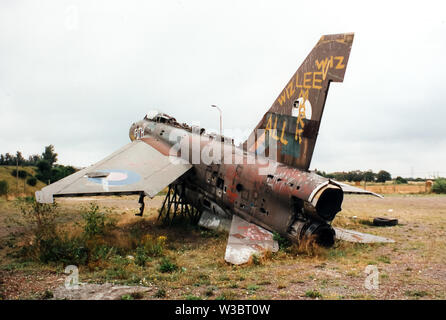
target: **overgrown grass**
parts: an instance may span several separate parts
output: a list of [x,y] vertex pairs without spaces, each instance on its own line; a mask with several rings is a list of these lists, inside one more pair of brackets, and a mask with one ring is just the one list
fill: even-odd
[[[79,264],[81,281],[101,283],[108,282],[119,284],[148,286],[156,288],[147,298],[183,299],[188,298],[218,299],[251,298],[260,299],[317,298],[330,299],[339,297],[338,290],[342,290],[342,297],[346,299],[354,298],[365,299],[370,296],[363,294],[364,287],[356,288],[351,282],[362,283],[366,275],[363,271],[365,266],[372,263],[378,265],[385,278],[383,285],[391,284],[400,286],[402,297],[429,298],[443,296],[437,289],[427,289],[423,286],[406,286],[408,277],[417,280],[420,263],[439,263],[444,255],[440,249],[443,245],[441,234],[446,226],[442,221],[421,219],[420,209],[415,207],[417,216],[410,215],[404,216],[407,227],[413,228],[408,232],[408,228],[379,230],[383,236],[396,237],[397,243],[383,245],[355,244],[337,241],[331,249],[318,248],[310,242],[291,245],[265,257],[259,256],[253,258],[250,264],[235,266],[227,264],[224,260],[226,236],[206,232],[192,225],[173,224],[169,228],[156,221],[156,216],[151,212],[140,218],[116,209],[108,211],[99,207],[99,212],[118,221],[116,225],[88,238],[84,229],[86,222],[82,216],[88,208],[81,210],[77,208],[66,218],[56,220],[56,232],[63,241],[74,242],[76,238],[84,242],[88,260],[83,264]],[[63,262],[45,262],[27,256],[23,261],[7,265],[2,269],[33,274],[41,267],[63,269]],[[349,226],[365,232],[372,227],[360,222],[376,215],[367,206],[344,213],[345,221]],[[29,235],[27,230],[23,236],[16,235],[11,241],[12,246],[6,246],[6,239],[1,239],[6,250],[17,252],[20,247],[29,247]],[[427,229],[436,235],[436,240],[430,244],[421,238]],[[387,212],[390,207],[399,212],[398,207],[377,202],[379,210]],[[404,271],[409,257],[417,261],[412,270]],[[402,272],[408,275],[396,274],[391,271],[397,264],[403,264]],[[381,298],[385,293],[384,289],[372,297]],[[416,239],[406,239],[408,234]],[[54,247],[65,247],[61,243]],[[66,248],[61,252],[71,252]],[[60,213],[66,212],[65,206]],[[434,195],[435,200],[441,196]],[[103,226],[99,218],[99,226]],[[356,219],[348,218],[355,215]],[[80,220],[77,224],[72,221]]]
[[315,290],[310,290],[305,292],[305,296],[311,298],[322,298],[322,294],[319,291]]
[[178,270],[178,266],[168,258],[167,257],[163,257],[165,258],[162,258],[159,268],[159,271],[163,273],[169,273]]

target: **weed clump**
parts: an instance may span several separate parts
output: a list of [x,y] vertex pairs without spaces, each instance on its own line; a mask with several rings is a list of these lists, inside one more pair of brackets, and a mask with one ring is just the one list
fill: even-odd
[[147,261],[149,261],[150,258],[149,257],[146,253],[145,248],[141,246],[138,246],[136,250],[135,259],[135,264],[136,264],[143,267],[145,266]]
[[86,238],[90,239],[96,236],[102,236],[106,234],[110,230],[114,228],[117,223],[112,219],[99,210],[99,206],[95,203],[91,203],[89,208],[83,210],[85,211],[82,215],[85,223],[84,228],[84,234]]
[[251,257],[251,260],[254,265],[260,265],[261,263],[259,255],[255,254],[254,253]]
[[163,253],[167,237],[163,236],[158,236],[160,237],[155,238],[150,235],[145,235],[142,240],[142,244],[144,248],[147,255],[154,257],[158,257],[163,255]]
[[178,270],[178,266],[168,258],[167,257],[163,257],[165,258],[162,258],[161,263],[159,267],[159,271],[163,273],[169,273]]
[[306,291],[305,296],[311,298],[322,298],[322,294],[319,291],[315,290],[308,290],[310,291]]
[[157,298],[163,298],[167,296],[166,291],[164,288],[159,288],[157,292],[155,293],[154,297]]
[[277,241],[279,245],[279,249],[281,250],[285,250],[287,248],[291,246],[291,242],[287,239],[280,235],[279,233],[275,232],[273,234],[273,240]]

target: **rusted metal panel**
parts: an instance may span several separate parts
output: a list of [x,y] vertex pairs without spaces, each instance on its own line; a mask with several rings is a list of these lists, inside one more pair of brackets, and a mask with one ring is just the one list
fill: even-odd
[[383,237],[365,233],[363,233],[356,231],[339,228],[334,228],[336,234],[336,238],[342,240],[350,242],[365,243],[394,243],[395,241],[391,239]]
[[277,242],[273,238],[273,234],[257,225],[249,222],[235,215],[234,214],[232,221],[231,227],[225,254],[225,260],[230,263],[238,265],[240,264],[247,263],[253,254],[261,254],[266,251],[277,252],[279,248]]
[[200,219],[198,223],[199,226],[207,228],[213,230],[225,231],[229,232],[230,231],[231,221],[230,219],[217,215],[214,214],[207,210],[206,210],[202,212]]

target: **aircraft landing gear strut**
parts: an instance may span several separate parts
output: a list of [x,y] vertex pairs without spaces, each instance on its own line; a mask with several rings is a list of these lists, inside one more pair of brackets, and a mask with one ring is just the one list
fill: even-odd
[[171,224],[173,220],[176,216],[188,217],[193,224],[197,223],[200,217],[201,213],[200,211],[188,202],[184,196],[185,192],[184,184],[170,184],[169,187],[161,208],[159,212],[158,220],[162,219],[166,224]]
[[140,204],[140,212],[136,214],[134,215],[136,216],[143,216],[143,214],[145,206],[144,199],[145,195],[143,191],[140,195],[138,203]]

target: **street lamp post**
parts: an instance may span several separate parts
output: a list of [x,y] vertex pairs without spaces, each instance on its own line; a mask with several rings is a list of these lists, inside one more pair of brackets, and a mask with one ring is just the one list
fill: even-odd
[[220,114],[220,135],[222,138],[222,113],[221,109],[217,106],[215,105],[211,105],[211,107],[218,109],[218,110]]

